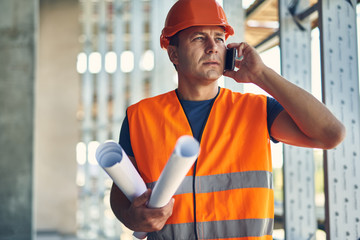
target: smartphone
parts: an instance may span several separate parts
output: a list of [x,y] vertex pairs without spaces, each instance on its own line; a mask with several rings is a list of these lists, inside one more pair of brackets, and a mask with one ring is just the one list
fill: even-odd
[[226,51],[225,63],[225,67],[224,70],[232,70],[230,71],[234,70],[235,66],[236,50],[236,48],[228,48]]

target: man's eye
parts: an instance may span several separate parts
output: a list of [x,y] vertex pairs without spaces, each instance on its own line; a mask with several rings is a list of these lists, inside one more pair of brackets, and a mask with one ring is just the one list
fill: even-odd
[[205,38],[201,36],[198,37],[194,38],[194,40],[203,40]]
[[222,38],[217,38],[217,41],[223,42],[226,41]]

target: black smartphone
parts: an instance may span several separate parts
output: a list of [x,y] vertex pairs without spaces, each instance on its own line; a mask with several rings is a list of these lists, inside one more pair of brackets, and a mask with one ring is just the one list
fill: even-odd
[[225,70],[234,70],[235,66],[236,50],[236,48],[229,48],[226,50],[225,65],[224,71]]

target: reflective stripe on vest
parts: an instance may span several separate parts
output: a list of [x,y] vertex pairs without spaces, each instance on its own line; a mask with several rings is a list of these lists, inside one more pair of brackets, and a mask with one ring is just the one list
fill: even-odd
[[[241,172],[222,174],[206,176],[196,176],[196,183],[202,186],[200,190],[196,193],[207,193],[234,189],[247,188],[265,188],[272,189],[272,173],[265,171],[251,171],[247,172]],[[174,195],[189,193],[193,193],[193,176],[186,176],[182,183]],[[152,188],[155,186],[156,182],[146,184],[148,188]],[[231,179],[231,181],[228,180]]]
[[[226,89],[220,89],[220,93],[214,102],[204,129],[200,145],[201,151],[197,161],[195,177],[193,177],[194,167],[190,170],[175,196],[175,203],[172,216],[168,220],[163,230],[152,234],[153,239],[194,239],[194,222],[196,222],[197,238],[227,238],[231,235],[231,239],[241,238],[243,240],[259,240],[270,239],[274,212],[274,203],[272,185],[272,173],[270,145],[270,139],[268,133],[266,115],[266,96],[261,96],[250,94],[234,93]],[[139,171],[146,184],[151,187],[156,183],[168,159],[172,152],[177,139],[183,135],[192,135],[191,128],[174,90],[173,91],[153,98],[143,100],[136,104],[129,107],[127,111],[131,144]],[[258,234],[251,235],[255,228]],[[253,222],[256,218],[256,224],[249,224]]]
[[[198,226],[204,229],[197,232],[201,232],[205,234],[199,236],[199,239],[224,239],[244,237],[264,237],[262,239],[272,239],[272,232],[274,223],[274,219],[243,219],[241,220],[231,220],[221,221],[203,222]],[[161,231],[148,234],[148,240],[169,239],[182,239],[184,240],[195,239],[193,232],[194,227],[193,223],[185,223],[181,224],[176,224],[166,225]],[[162,237],[158,237],[159,234]]]

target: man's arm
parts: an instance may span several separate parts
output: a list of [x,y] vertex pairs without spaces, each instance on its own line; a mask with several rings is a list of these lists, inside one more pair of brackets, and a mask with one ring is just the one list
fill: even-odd
[[284,108],[285,110],[281,112],[275,120],[271,128],[271,135],[276,139],[285,143],[298,146],[327,149],[333,148],[339,144],[345,137],[345,129],[343,125],[325,106],[309,93],[288,81],[271,69],[265,66],[255,49],[246,43],[235,43],[227,45],[238,49],[238,57],[243,57],[243,60],[236,60],[237,71],[226,71],[223,75],[233,78],[238,82],[249,83],[254,83],[274,97]]

